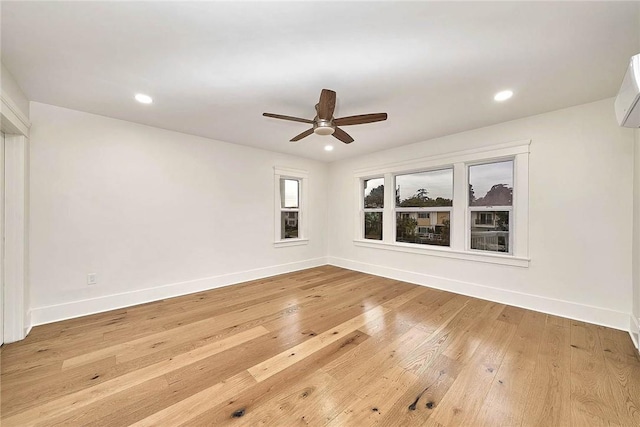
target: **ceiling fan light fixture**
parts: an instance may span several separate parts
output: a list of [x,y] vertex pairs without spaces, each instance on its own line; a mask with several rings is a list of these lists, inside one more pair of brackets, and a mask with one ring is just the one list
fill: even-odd
[[313,128],[313,132],[318,135],[324,135],[322,136],[331,135],[335,132],[335,128],[330,120],[317,119],[314,124]]
[[324,135],[322,136],[331,135],[336,131],[333,127],[326,126],[319,126],[314,129],[314,133],[318,135]]

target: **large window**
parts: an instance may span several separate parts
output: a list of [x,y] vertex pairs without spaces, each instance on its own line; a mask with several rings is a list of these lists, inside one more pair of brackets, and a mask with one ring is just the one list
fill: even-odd
[[470,232],[469,247],[474,250],[511,253],[511,234],[509,230],[510,221],[513,210],[513,159],[508,161],[487,163],[469,166],[469,226]]
[[357,172],[360,202],[360,222],[355,241],[355,245],[415,253],[524,267],[528,266],[528,162],[530,141],[519,141],[488,147],[386,165]]
[[395,176],[395,218],[396,242],[443,246],[450,246],[450,234],[451,212],[453,204],[453,169],[438,170],[399,175]]
[[275,224],[275,238],[276,246],[287,246],[301,244],[305,244],[308,240],[306,235],[305,220],[305,212],[306,206],[305,199],[307,172],[291,169],[275,168],[275,183],[276,192],[275,215],[276,219]]
[[364,197],[363,202],[364,222],[364,231],[363,235],[365,239],[382,240],[383,236],[383,220],[384,198],[384,178],[374,178],[363,180]]

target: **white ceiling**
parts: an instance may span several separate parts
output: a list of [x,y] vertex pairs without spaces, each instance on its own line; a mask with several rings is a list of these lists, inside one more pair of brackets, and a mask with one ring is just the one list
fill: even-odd
[[[586,2],[407,3],[389,2],[208,2],[2,2],[2,61],[31,100],[240,144],[327,161],[331,161],[614,96],[624,74],[629,57],[638,52],[640,39],[638,3]],[[262,111],[311,118],[322,87],[337,91],[336,117],[367,113],[388,112],[388,121],[344,128],[356,141],[347,146],[332,137],[313,135],[294,145],[287,140],[308,128],[305,124],[261,117]],[[501,104],[493,101],[494,93],[507,87],[516,93],[512,99]],[[153,96],[154,104],[146,106],[132,100],[138,91]],[[331,154],[322,149],[329,141],[337,147]]]

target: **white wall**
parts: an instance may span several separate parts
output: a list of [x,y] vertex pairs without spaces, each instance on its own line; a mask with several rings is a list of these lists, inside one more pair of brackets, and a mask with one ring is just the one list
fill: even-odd
[[[319,162],[169,131],[39,103],[31,103],[31,298],[33,323],[40,323],[290,271],[326,263],[326,209],[327,165]],[[274,165],[309,171],[309,245],[274,248]],[[87,273],[97,273],[98,285],[87,286]]]
[[[427,285],[628,330],[632,288],[631,236],[633,205],[633,130],[617,127],[611,98],[601,101],[406,146],[332,164],[329,173],[329,261],[334,264]],[[531,260],[529,268],[514,267],[355,246],[353,242],[357,207],[354,202],[354,170],[476,147],[532,139],[530,156],[529,251]]]

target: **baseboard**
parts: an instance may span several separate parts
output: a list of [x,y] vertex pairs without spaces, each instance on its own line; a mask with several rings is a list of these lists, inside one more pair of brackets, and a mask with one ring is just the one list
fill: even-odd
[[632,314],[630,317],[630,334],[633,342],[637,350],[640,352],[640,319],[639,319]]
[[32,321],[32,312],[30,309],[25,317],[24,333],[24,337],[28,336],[33,326]]
[[328,257],[328,264],[366,273],[434,288],[514,306],[604,326],[626,331],[629,331],[629,314],[603,308],[585,305],[567,301],[549,298],[490,287],[474,283],[460,281],[419,273],[335,257]]
[[116,294],[95,298],[82,300],[56,305],[32,308],[30,325],[35,326],[112,310],[151,302],[208,290],[272,276],[320,266],[328,264],[326,257],[318,258],[244,271],[165,285],[157,287]]

